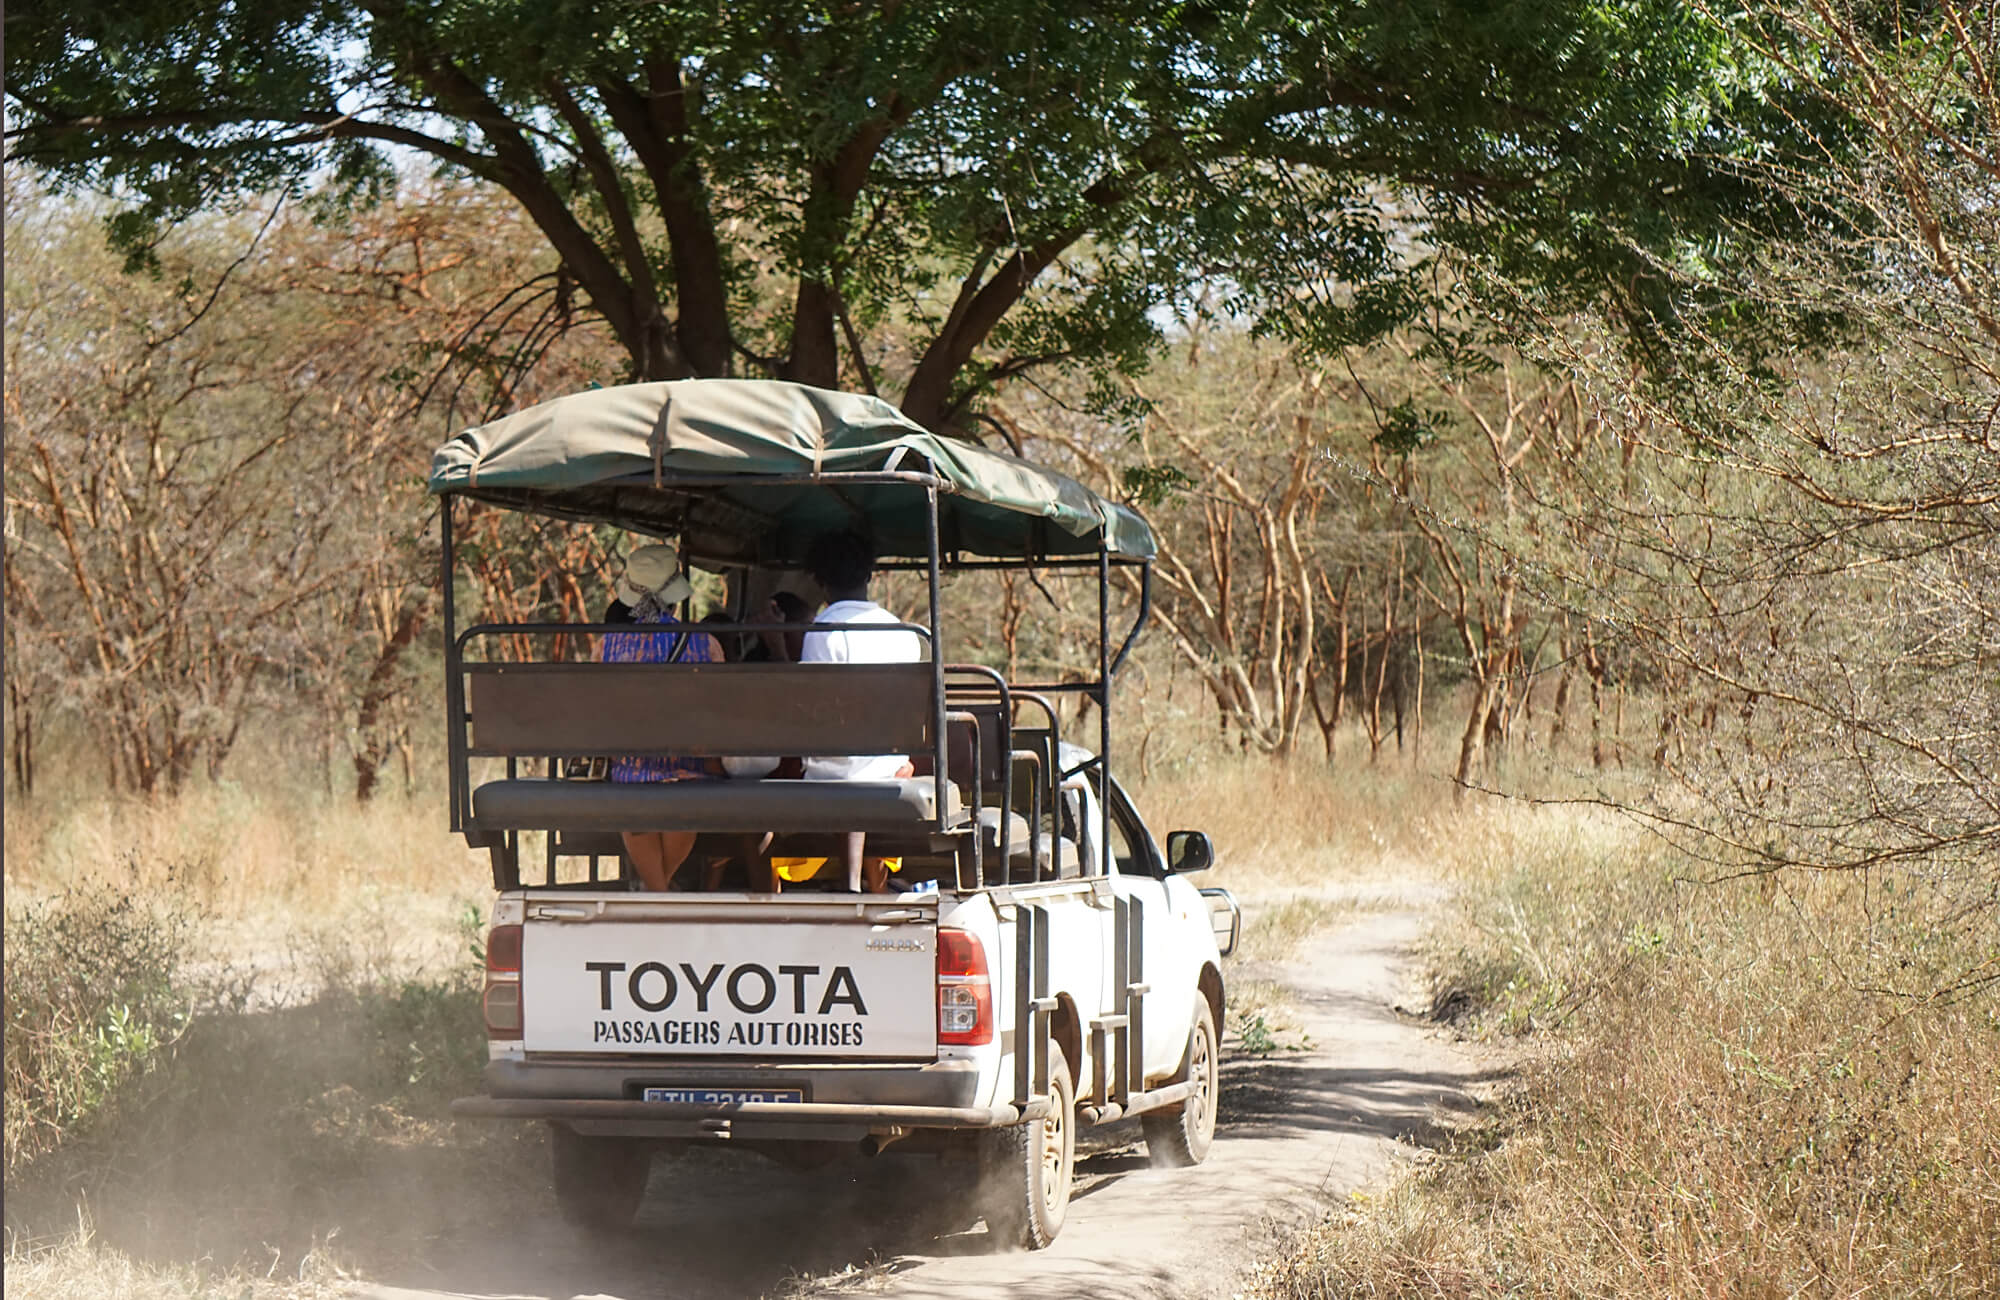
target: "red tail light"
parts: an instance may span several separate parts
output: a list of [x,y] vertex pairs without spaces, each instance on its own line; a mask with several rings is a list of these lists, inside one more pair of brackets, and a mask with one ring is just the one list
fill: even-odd
[[491,1041],[512,1041],[521,1038],[522,1020],[520,977],[522,946],[522,925],[498,925],[489,932],[485,954],[486,978],[482,1002],[487,1035]]
[[512,972],[518,974],[521,964],[523,926],[517,924],[496,926],[489,932],[485,953],[485,967],[490,972]]
[[994,1020],[990,979],[983,945],[968,931],[941,928],[937,933],[938,1039],[941,1044],[982,1045],[992,1042]]

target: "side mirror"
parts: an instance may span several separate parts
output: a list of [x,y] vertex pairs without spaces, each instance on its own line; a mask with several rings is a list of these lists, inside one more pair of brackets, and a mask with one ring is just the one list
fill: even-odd
[[1170,832],[1167,839],[1167,851],[1169,870],[1175,873],[1190,873],[1206,870],[1214,864],[1213,844],[1206,832],[1182,830]]

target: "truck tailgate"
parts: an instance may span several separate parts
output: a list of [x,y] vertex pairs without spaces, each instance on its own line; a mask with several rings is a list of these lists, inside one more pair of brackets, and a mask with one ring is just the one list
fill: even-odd
[[540,1053],[870,1060],[936,1058],[935,903],[858,903],[853,896],[750,901],[726,896],[612,896],[528,902],[523,933],[521,985],[523,1050]]

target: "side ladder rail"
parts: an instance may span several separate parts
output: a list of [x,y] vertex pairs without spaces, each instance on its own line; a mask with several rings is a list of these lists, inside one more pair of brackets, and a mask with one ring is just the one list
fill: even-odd
[[1014,1090],[1017,1105],[1023,1106],[1050,1093],[1049,1022],[1059,1002],[1049,994],[1050,922],[1045,908],[1021,903],[1015,911],[1015,988],[1018,992],[1015,1019]]
[[1143,981],[1143,901],[1115,896],[1113,912],[1113,988],[1122,1010],[1093,1020],[1090,1027],[1093,1065],[1091,1101],[1099,1110],[1114,1104],[1122,1109],[1130,1104],[1132,1098],[1144,1091],[1143,1027],[1144,1023],[1143,999],[1150,987]]

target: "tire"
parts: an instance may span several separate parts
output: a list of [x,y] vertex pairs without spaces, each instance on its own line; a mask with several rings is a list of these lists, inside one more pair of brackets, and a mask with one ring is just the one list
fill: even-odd
[[629,1139],[581,1136],[563,1125],[551,1124],[550,1133],[554,1193],[563,1219],[574,1227],[587,1232],[614,1232],[630,1226],[645,1192],[651,1168],[651,1152],[643,1143]]
[[1152,1163],[1159,1167],[1190,1167],[1203,1161],[1212,1143],[1216,1120],[1216,1104],[1219,1091],[1217,1037],[1212,1010],[1206,997],[1198,995],[1188,1044],[1180,1078],[1193,1084],[1189,1098],[1179,1105],[1141,1114],[1140,1118]]
[[1050,1043],[1050,1115],[990,1133],[982,1155],[981,1198],[990,1234],[999,1248],[1043,1249],[1054,1241],[1064,1222],[1070,1198],[1074,1164],[1076,1125],[1074,1087],[1061,1047]]

